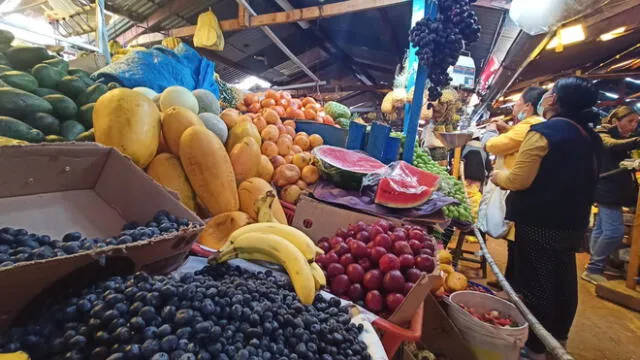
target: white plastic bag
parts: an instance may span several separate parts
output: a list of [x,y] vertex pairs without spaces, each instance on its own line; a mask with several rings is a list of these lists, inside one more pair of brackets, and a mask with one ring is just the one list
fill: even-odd
[[509,193],[509,191],[500,188],[489,180],[487,184],[484,188],[482,198],[479,205],[477,226],[482,231],[494,238],[500,239],[508,234],[510,227],[510,223],[505,221],[506,209],[506,198]]

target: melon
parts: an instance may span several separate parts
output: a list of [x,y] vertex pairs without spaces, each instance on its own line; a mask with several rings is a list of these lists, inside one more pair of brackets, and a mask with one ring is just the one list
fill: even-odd
[[376,192],[374,203],[392,208],[398,208],[403,209],[416,207],[424,204],[438,187],[440,178],[438,176],[417,168],[403,161],[398,161],[393,167],[391,172],[380,180]]
[[171,86],[164,90],[161,95],[159,102],[161,110],[164,111],[169,108],[173,106],[180,106],[188,109],[192,111],[193,113],[198,114],[199,106],[198,102],[196,98],[192,93],[192,92],[185,88],[180,86]]
[[153,100],[155,96],[159,95],[153,90],[147,87],[135,87],[137,88],[133,88],[133,90],[138,92]]
[[199,116],[202,121],[207,129],[208,129],[218,136],[219,139],[225,144],[228,136],[228,129],[225,123],[219,116],[212,113],[200,113]]
[[199,113],[212,113],[216,115],[220,115],[220,105],[218,100],[213,93],[205,89],[198,89],[191,91],[196,98],[199,105]]
[[318,169],[322,177],[330,181],[341,188],[350,189],[360,189],[362,185],[362,181],[364,177],[370,174],[383,172],[388,166],[376,159],[371,157],[365,153],[327,145],[322,145],[313,149],[312,152],[318,160]]

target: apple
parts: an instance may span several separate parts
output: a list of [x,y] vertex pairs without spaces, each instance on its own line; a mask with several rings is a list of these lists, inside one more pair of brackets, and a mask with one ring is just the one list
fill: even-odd
[[410,282],[406,282],[404,287],[403,294],[406,295],[408,294],[413,287],[414,285],[414,283]]
[[371,229],[369,232],[369,237],[370,239],[374,239],[379,235],[385,233],[380,227],[374,224],[375,225],[372,225]]
[[365,297],[365,307],[369,310],[373,312],[378,312],[382,311],[384,307],[383,298],[380,292],[376,290],[372,290],[367,293]]
[[413,268],[414,264],[414,259],[413,255],[407,254],[403,254],[398,257],[400,264],[401,269]]
[[391,235],[391,238],[392,242],[406,241],[406,237],[405,233],[397,230]]
[[425,255],[433,257],[433,251],[427,248],[422,248],[418,250],[417,254],[420,255]]
[[388,309],[392,312],[399,307],[402,302],[404,301],[404,297],[402,294],[398,293],[388,293],[386,297],[386,305]]
[[425,272],[430,273],[435,269],[435,262],[433,258],[429,256],[425,255],[418,255],[415,259],[415,266],[419,269]]
[[349,244],[349,249],[351,253],[355,258],[359,258],[364,257],[367,255],[367,247],[365,243],[356,239]]
[[332,249],[338,256],[341,256],[349,252],[349,248],[345,243],[341,243],[337,245]]
[[321,249],[326,253],[327,252],[331,249],[331,247],[328,241],[321,241],[319,242],[318,242],[317,246]]
[[328,265],[332,263],[338,263],[339,259],[339,257],[335,252],[331,251],[329,253],[325,254],[325,263]]
[[363,279],[363,284],[366,289],[371,290],[377,290],[381,288],[382,284],[383,276],[381,271],[377,269],[373,269],[366,272]]
[[317,256],[316,254],[315,262],[319,265],[324,268],[327,264],[326,259],[326,255],[322,254],[318,254]]
[[364,231],[360,231],[359,234],[358,232],[355,239],[364,243],[368,243],[370,239],[370,236],[368,232]]
[[346,253],[340,257],[339,264],[346,268],[348,265],[354,263],[355,261],[353,257],[350,253]]
[[364,293],[365,291],[362,285],[358,283],[352,283],[348,290],[347,294],[351,301],[358,301],[363,299],[365,294]]
[[400,268],[400,262],[398,258],[393,254],[385,254],[379,259],[378,264],[380,270],[384,273],[386,273],[393,270],[399,270]]
[[329,241],[329,244],[331,248],[335,248],[338,245],[344,242],[344,238],[342,237],[333,236]]
[[413,251],[412,251],[410,246],[409,246],[408,242],[404,241],[399,241],[394,243],[392,247],[392,251],[395,255],[399,256],[403,254],[408,254],[413,255]]
[[377,235],[373,242],[375,245],[383,248],[388,251],[391,250],[391,249],[393,242],[390,236],[386,234],[380,234],[378,235]]
[[358,264],[365,270],[363,271],[367,271],[371,269],[372,269],[373,266],[371,261],[369,258],[365,257],[358,260]]
[[349,264],[346,268],[346,272],[345,272],[348,277],[350,282],[355,284],[356,283],[361,283],[363,280],[365,273],[365,272],[362,266],[358,264],[352,263],[354,264]]
[[[387,250],[385,248],[378,246],[371,248],[371,253],[370,257],[374,262],[378,262],[380,258],[386,254],[387,254]],[[317,255],[316,258],[317,260]]]
[[409,231],[409,239],[415,240],[422,241],[425,239],[425,235],[423,231],[420,229],[413,229]]
[[423,243],[417,240],[411,239],[408,243],[413,252],[417,254],[419,250],[423,248]]
[[382,219],[378,219],[372,224],[378,227],[383,231],[381,232],[388,232],[390,229],[391,224],[386,220]]
[[405,271],[405,276],[407,281],[411,283],[416,283],[422,275],[422,271],[416,268],[410,268]]
[[385,274],[383,278],[383,288],[390,292],[403,292],[405,284],[405,280],[403,274],[398,270],[392,270]]
[[345,238],[348,236],[347,233],[347,229],[343,228],[341,228],[337,230],[335,234],[336,237]]
[[327,274],[330,278],[339,275],[344,274],[345,270],[343,266],[341,264],[337,263],[332,263],[328,265],[327,270]]
[[348,275],[340,274],[342,275],[338,275],[331,279],[330,284],[330,288],[332,293],[336,295],[342,295],[346,293],[349,289],[351,285],[347,276]]

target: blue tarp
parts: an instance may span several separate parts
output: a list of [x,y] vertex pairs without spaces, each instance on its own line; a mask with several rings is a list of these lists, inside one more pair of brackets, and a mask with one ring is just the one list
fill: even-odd
[[147,87],[159,93],[169,86],[182,86],[190,90],[199,89],[205,89],[210,91],[219,99],[219,89],[214,78],[215,68],[215,63],[201,56],[197,51],[182,42],[175,51],[161,46],[155,46],[151,49],[147,50],[132,51],[125,57],[97,71],[91,76],[93,80],[105,84],[115,82],[127,88],[141,87]]

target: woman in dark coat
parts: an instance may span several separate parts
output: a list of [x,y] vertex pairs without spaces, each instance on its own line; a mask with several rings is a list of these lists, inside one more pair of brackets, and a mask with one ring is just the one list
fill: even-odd
[[[597,91],[590,80],[579,77],[570,77],[558,80],[552,89],[544,95],[538,107],[547,121],[531,127],[523,142],[514,167],[509,171],[496,171],[491,174],[492,181],[499,186],[512,191],[508,199],[507,217],[514,221],[516,233],[515,251],[517,260],[514,265],[514,288],[521,294],[526,305],[543,326],[560,342],[566,342],[576,312],[578,301],[576,259],[575,255],[584,239],[598,177],[598,164],[602,146],[600,138],[588,125],[597,115],[590,110],[597,100]],[[531,332],[526,344],[531,359],[545,359],[546,347],[536,335]]]
[[[638,186],[634,172],[624,171],[600,178],[597,185],[595,199],[599,210],[590,241],[591,258],[586,270],[581,278],[594,284],[608,280],[603,275],[607,259],[611,253],[619,247],[624,237],[624,228],[622,207],[635,207],[638,194]],[[603,122],[603,124],[597,131],[603,142],[603,155],[600,173],[605,173],[618,169],[621,161],[631,158],[631,150],[640,148],[640,137],[629,137],[637,129],[639,116],[629,106],[622,106],[613,111]]]

